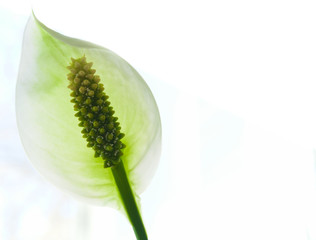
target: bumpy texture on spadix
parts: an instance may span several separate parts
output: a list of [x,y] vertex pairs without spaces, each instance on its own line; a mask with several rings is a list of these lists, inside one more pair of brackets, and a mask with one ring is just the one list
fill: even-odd
[[[43,176],[54,184],[77,197],[85,200],[89,203],[100,205],[109,205],[116,208],[121,208],[121,200],[110,168],[104,168],[103,152],[106,164],[110,158],[110,164],[114,164],[118,158],[105,157],[106,150],[111,150],[106,143],[109,139],[120,138],[122,146],[113,147],[113,151],[122,150],[123,154],[120,158],[123,162],[130,183],[136,195],[142,192],[148,185],[157,167],[160,153],[161,139],[161,127],[158,109],[152,94],[147,85],[138,73],[123,59],[109,50],[87,42],[66,37],[53,31],[45,26],[32,16],[28,22],[25,31],[17,86],[16,109],[18,126],[23,145],[30,160]],[[71,91],[67,86],[71,83],[67,80],[68,68],[71,57],[78,59],[85,55],[88,62],[93,62],[93,67],[98,71],[94,74],[100,75],[100,81],[96,75],[91,79],[94,70],[89,69],[89,74],[80,80],[82,86],[77,90],[83,92],[85,96],[73,96],[77,102],[72,103],[69,95]],[[116,116],[121,126],[113,126],[126,135],[122,138],[119,132],[112,135],[96,135],[102,131],[103,115],[100,111],[112,111],[111,106],[115,111],[115,115],[112,120],[114,125]],[[100,150],[87,147],[87,138],[93,134],[98,125],[93,145],[99,141],[105,144],[105,152]],[[98,95],[103,87],[107,96],[101,96],[102,103],[100,106],[97,99],[92,99],[92,95]],[[85,125],[86,117],[93,116],[94,121],[89,123],[89,128],[81,133]],[[111,107],[104,109],[109,99]],[[81,111],[75,117],[74,108]],[[77,105],[78,103],[87,104],[87,108]],[[91,64],[85,64],[82,69],[89,68]],[[112,125],[109,121],[106,129],[111,129]],[[82,113],[86,116],[79,121]],[[99,113],[95,116],[94,111]],[[98,86],[94,85],[99,81]]]
[[72,99],[71,102],[75,104],[73,109],[77,112],[75,115],[80,121],[79,126],[84,128],[81,132],[88,142],[87,147],[93,148],[95,152],[95,157],[102,157],[104,161],[104,167],[111,167],[118,164],[123,153],[122,150],[125,146],[121,141],[125,134],[119,132],[121,128],[117,117],[114,117],[114,111],[108,100],[109,97],[105,94],[103,84],[100,84],[100,77],[93,74],[97,71],[91,68],[93,62],[87,63],[85,56],[77,59],[71,59],[73,63],[67,68],[71,71],[68,75],[68,80],[70,80],[70,84],[68,87],[72,90],[71,95]]

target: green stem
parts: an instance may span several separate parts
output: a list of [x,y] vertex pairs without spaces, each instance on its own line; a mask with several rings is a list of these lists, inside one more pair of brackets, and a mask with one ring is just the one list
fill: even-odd
[[137,240],[148,240],[147,234],[144,225],[139,211],[136,203],[134,195],[129,183],[125,170],[122,160],[117,166],[111,167],[112,173],[114,177],[117,186],[126,212],[130,222],[133,227]]

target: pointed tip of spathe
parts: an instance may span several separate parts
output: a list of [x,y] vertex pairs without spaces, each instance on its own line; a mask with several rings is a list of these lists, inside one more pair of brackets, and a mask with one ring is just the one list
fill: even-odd
[[35,13],[34,8],[33,7],[31,11],[32,12],[30,18],[34,18],[33,19],[35,22],[37,24],[46,31],[48,32],[50,31],[54,31],[50,29],[38,19],[36,14]]
[[35,19],[36,18],[35,11],[34,13],[34,8],[32,6],[31,13],[32,11],[32,15]]
[[37,16],[38,16],[35,12],[33,8],[32,9],[32,13],[30,19],[34,21],[38,27],[39,27],[50,35],[54,38],[59,40],[69,45],[76,46],[74,47],[89,48],[96,48],[100,49],[101,48],[105,48],[87,41],[75,38],[70,37],[62,34],[57,31],[52,29],[44,24],[43,22],[39,20]]
[[35,11],[33,7],[32,6],[31,13],[31,17],[33,17],[34,18],[36,22],[41,23],[43,26],[44,24],[39,21],[35,13]]

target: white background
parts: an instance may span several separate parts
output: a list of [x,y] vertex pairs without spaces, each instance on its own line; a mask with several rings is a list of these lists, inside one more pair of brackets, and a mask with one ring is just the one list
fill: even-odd
[[[231,239],[316,240],[315,148],[316,144],[316,4],[312,1],[227,1],[178,1],[172,0],[148,1],[78,1],[59,1],[33,1],[33,8],[38,18],[49,27],[63,34],[97,43],[112,50],[127,60],[143,75],[156,98],[161,114],[163,130],[163,149],[161,162],[152,183],[142,196],[142,212],[150,239],[203,239],[226,240]],[[0,6],[0,174],[0,239],[6,240],[69,239],[133,239],[133,232],[125,218],[112,209],[89,207],[64,195],[44,180],[32,169],[23,152],[15,125],[14,106],[14,91],[24,26],[31,11],[31,3],[24,1],[1,1]]]

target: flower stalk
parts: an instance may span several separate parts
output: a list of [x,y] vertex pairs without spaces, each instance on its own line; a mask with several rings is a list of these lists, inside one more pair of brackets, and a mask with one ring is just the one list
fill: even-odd
[[141,216],[138,208],[136,203],[134,195],[129,183],[125,170],[122,160],[118,165],[111,168],[118,190],[126,212],[130,222],[133,227],[135,235],[138,240],[148,240],[147,235]]

